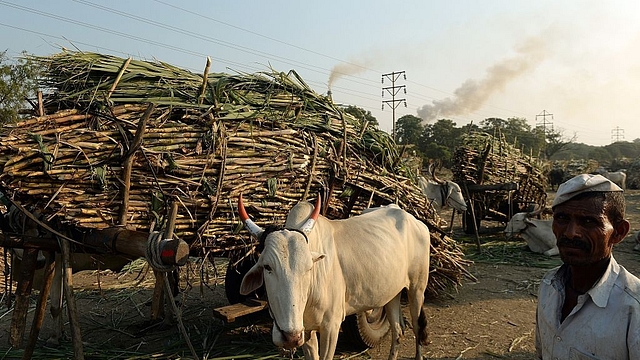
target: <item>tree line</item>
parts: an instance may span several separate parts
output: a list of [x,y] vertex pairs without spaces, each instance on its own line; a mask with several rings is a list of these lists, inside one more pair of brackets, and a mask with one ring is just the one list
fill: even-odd
[[506,119],[496,118],[488,118],[481,121],[477,124],[471,123],[458,127],[456,123],[449,119],[440,119],[433,123],[424,123],[422,119],[413,115],[405,115],[398,119],[396,126],[397,130],[396,139],[399,144],[406,145],[412,144],[418,155],[424,159],[440,159],[445,166],[450,166],[453,154],[462,141],[463,135],[474,132],[485,132],[495,136],[503,136],[507,142],[522,150],[523,153],[546,159],[550,159],[557,153],[562,150],[574,140],[567,139],[561,131],[530,126],[525,118],[515,117]]
[[603,164],[609,164],[620,159],[635,159],[640,157],[640,139],[636,139],[631,142],[621,141],[604,146],[592,146],[576,142],[576,136],[567,137],[562,129],[545,129],[541,127],[531,127],[525,118],[515,117],[506,119],[496,118],[488,118],[481,121],[477,124],[471,123],[458,127],[456,123],[449,119],[440,119],[433,123],[426,123],[419,117],[412,115],[405,115],[398,119],[396,125],[397,130],[396,141],[402,145],[413,145],[416,152],[423,160],[434,159],[440,159],[446,167],[450,167],[453,153],[462,142],[462,137],[468,133],[481,131],[496,136],[504,136],[506,141],[528,154],[550,161],[563,160],[591,159]]

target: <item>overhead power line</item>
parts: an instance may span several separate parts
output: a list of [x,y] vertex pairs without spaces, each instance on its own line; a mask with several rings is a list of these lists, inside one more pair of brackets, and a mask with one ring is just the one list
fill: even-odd
[[[85,0],[76,0],[76,2],[143,23],[159,27],[163,29],[172,31],[188,37],[211,42],[221,46],[226,46],[235,50],[278,60],[296,67],[326,75],[330,74],[331,70],[313,65],[308,62],[301,63],[290,58],[286,58],[241,45],[228,42],[198,33],[190,32],[177,27],[158,22],[144,17],[133,15],[128,12],[111,8]],[[121,32],[38,10],[7,1],[0,1],[1,5],[55,19],[59,21],[81,26],[105,33],[114,35],[193,56],[206,57],[207,54],[177,46]],[[343,63],[353,65],[368,71],[377,71],[364,66],[346,61],[268,36],[203,15],[197,12],[179,7],[160,0],[153,1],[194,16],[198,16],[262,38],[277,42],[288,46]],[[373,80],[344,73],[341,79],[368,87],[376,86]],[[211,57],[223,64],[231,63],[240,68],[256,69],[255,65],[251,66],[232,61]],[[437,100],[416,92],[415,97],[430,101]],[[418,86],[448,94],[448,93],[419,83],[410,82]],[[463,117],[474,116],[488,117],[496,115],[482,115],[478,112],[474,112]],[[350,95],[358,90],[348,90],[342,92]],[[517,113],[519,112],[503,108],[499,110]],[[373,101],[370,97],[358,96],[369,101]],[[105,48],[100,46],[87,44],[96,48]],[[485,107],[497,108],[488,103]],[[74,43],[83,44],[76,40]],[[119,53],[123,53],[119,51],[110,50]],[[21,30],[35,32],[26,29]],[[182,45],[189,42],[181,42]]]

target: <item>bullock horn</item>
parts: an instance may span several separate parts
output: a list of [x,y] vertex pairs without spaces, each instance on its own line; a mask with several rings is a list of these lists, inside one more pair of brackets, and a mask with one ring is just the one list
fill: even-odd
[[305,233],[309,233],[312,229],[315,224],[316,221],[319,216],[321,208],[321,198],[319,193],[317,199],[317,200],[313,211],[309,218],[303,225],[300,230],[304,232]]
[[537,205],[535,209],[532,211],[527,213],[526,217],[529,218],[531,218],[539,216],[544,210],[545,209],[544,206],[541,206]]
[[445,182],[437,177],[435,173],[435,169],[436,167],[434,163],[431,163],[429,166],[429,172],[432,178],[436,183],[440,184],[444,184]]
[[264,231],[261,227],[254,223],[249,217],[244,206],[243,201],[242,194],[240,194],[238,202],[238,211],[240,218],[249,232],[257,237]]

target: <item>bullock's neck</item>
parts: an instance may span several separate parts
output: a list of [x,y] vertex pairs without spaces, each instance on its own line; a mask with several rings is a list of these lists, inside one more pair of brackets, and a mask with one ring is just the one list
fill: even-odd
[[445,182],[444,184],[439,184],[440,186],[440,205],[441,207],[445,207],[447,205],[447,201],[446,203],[448,197],[449,187],[448,183]]
[[325,258],[315,263],[311,271],[311,275],[316,286],[310,288],[309,301],[314,301],[314,299],[320,298],[325,290],[326,285],[330,280],[335,267],[340,265],[336,254],[331,221],[320,215],[314,227],[308,235],[310,251],[324,254]]

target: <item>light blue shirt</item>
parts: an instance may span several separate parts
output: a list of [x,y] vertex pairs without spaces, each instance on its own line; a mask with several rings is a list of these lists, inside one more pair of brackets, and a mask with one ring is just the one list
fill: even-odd
[[561,324],[560,320],[565,296],[565,281],[568,271],[568,266],[564,265],[549,272],[545,275],[540,285],[536,318],[536,348],[538,356],[544,360],[575,360],[590,359],[613,360],[640,360],[640,280],[617,263],[612,255],[609,266],[599,281],[586,293],[578,297],[577,304]]

